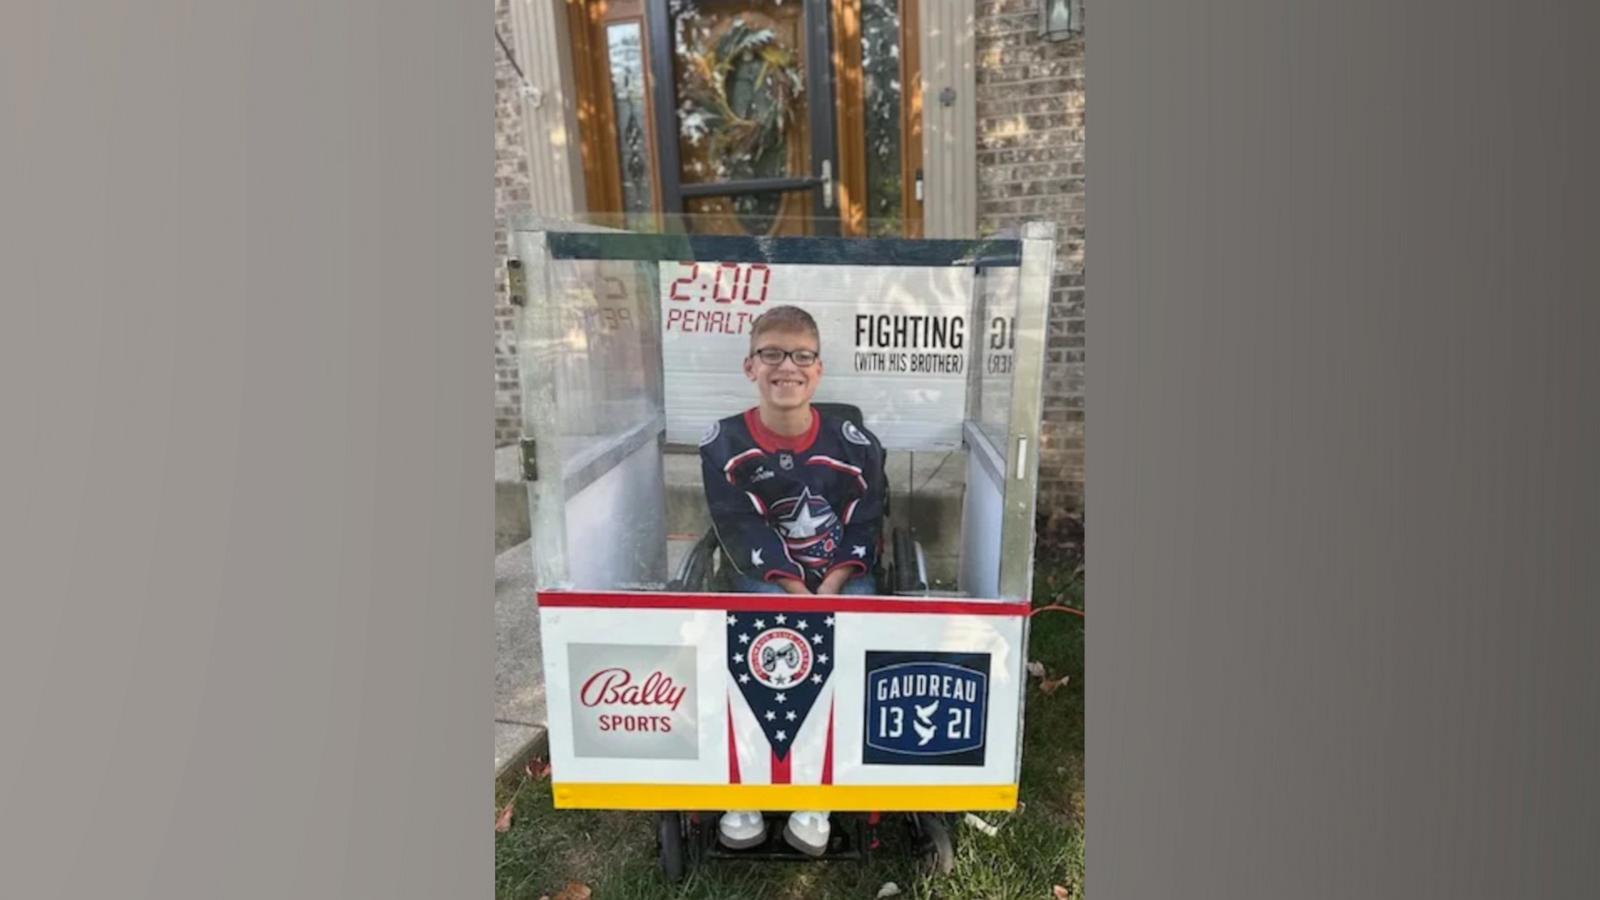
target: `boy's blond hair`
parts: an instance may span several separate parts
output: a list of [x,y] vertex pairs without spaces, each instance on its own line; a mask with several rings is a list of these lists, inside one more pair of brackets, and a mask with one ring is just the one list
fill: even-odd
[[753,351],[760,336],[771,331],[807,331],[817,340],[820,351],[820,332],[813,317],[803,309],[790,305],[779,305],[771,308],[757,318],[752,326],[750,344]]

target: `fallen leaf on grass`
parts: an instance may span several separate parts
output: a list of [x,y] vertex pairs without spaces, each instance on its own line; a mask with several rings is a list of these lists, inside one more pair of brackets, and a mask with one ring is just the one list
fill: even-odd
[[1069,681],[1070,675],[1065,675],[1060,678],[1052,680],[1048,678],[1042,679],[1039,685],[1040,691],[1046,695],[1051,694],[1064,685]]
[[525,774],[530,778],[537,780],[542,780],[549,775],[551,768],[549,763],[539,759],[535,759],[525,764]]
[[1047,671],[1042,663],[1035,661],[1030,661],[1026,664],[1026,668],[1030,676],[1044,679],[1047,675]]
[[1058,900],[1068,900],[1070,893],[1067,888],[1060,885],[1054,885],[1052,889],[1053,896]]
[[576,882],[570,882],[560,891],[551,900],[589,900],[592,894],[591,888],[584,884]]
[[880,888],[876,896],[880,900],[884,898],[900,895],[901,891],[897,884],[891,881],[883,884]]
[[514,808],[514,800],[508,802],[502,810],[500,810],[495,821],[495,833],[504,833],[508,831],[512,820]]

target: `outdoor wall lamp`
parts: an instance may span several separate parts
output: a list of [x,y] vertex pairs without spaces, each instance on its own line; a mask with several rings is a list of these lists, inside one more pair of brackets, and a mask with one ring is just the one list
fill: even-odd
[[1084,16],[1083,0],[1040,0],[1040,33],[1046,40],[1059,41],[1082,34],[1084,30],[1083,20]]

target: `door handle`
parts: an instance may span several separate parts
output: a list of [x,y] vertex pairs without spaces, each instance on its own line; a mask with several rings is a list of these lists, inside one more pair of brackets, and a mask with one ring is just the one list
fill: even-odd
[[831,160],[824,159],[821,163],[821,183],[823,194],[823,209],[832,209],[834,205],[833,198],[833,184]]

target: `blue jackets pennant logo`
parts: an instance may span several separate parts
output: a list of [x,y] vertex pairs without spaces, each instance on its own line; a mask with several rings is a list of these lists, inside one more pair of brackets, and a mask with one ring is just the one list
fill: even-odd
[[728,673],[755,717],[771,749],[773,761],[786,762],[796,738],[827,684],[833,668],[834,615],[827,612],[773,612],[730,612],[726,617]]

